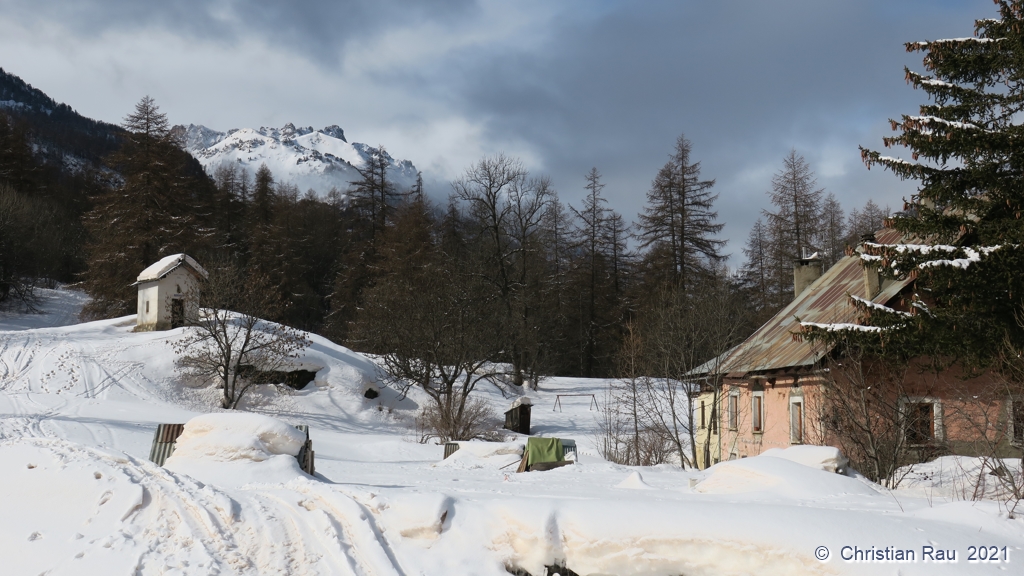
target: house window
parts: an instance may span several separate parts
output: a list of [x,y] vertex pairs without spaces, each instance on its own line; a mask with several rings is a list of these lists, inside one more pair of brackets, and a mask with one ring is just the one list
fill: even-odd
[[699,428],[702,429],[706,428],[705,407],[705,401],[702,400],[700,403],[700,423]]
[[762,433],[764,430],[764,415],[763,392],[754,392],[752,398],[751,429],[753,433]]
[[930,401],[910,401],[905,406],[906,421],[905,430],[907,443],[911,445],[919,445],[929,443],[936,439],[935,414],[935,403]]
[[1011,401],[1012,440],[1016,443],[1024,443],[1024,399],[1017,399]]
[[791,443],[796,444],[801,444],[804,440],[803,422],[804,418],[803,409],[803,398],[793,398],[790,403],[790,419]]
[[149,305],[150,303],[147,299],[145,302],[145,313],[149,314],[150,307]]
[[734,391],[730,393],[728,400],[728,421],[729,429],[734,430],[738,429],[738,402],[739,398],[738,391]]

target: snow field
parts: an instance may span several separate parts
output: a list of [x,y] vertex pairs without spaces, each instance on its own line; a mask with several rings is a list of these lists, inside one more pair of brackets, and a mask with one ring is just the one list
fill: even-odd
[[[835,451],[806,446],[718,465],[706,471],[685,471],[666,465],[633,469],[607,462],[598,456],[600,412],[591,409],[589,396],[560,397],[561,412],[553,409],[558,394],[595,394],[602,404],[607,380],[548,378],[530,395],[534,433],[577,440],[579,463],[546,472],[514,474],[525,437],[509,437],[507,443],[467,443],[447,461],[440,445],[417,443],[412,415],[427,400],[415,391],[405,398],[384,387],[373,401],[361,394],[377,381],[376,365],[362,356],[317,337],[300,362],[321,368],[314,382],[299,392],[262,389],[245,404],[246,412],[225,414],[218,406],[217,392],[178,381],[170,344],[182,331],[132,333],[133,316],[66,327],[0,332],[0,538],[3,574],[288,574],[507,575],[506,566],[543,574],[543,566],[563,562],[579,574],[655,575],[810,574],[1015,574],[1024,560],[1024,519],[1009,519],[999,501],[964,502],[956,491],[943,492],[954,466],[945,460],[917,469],[904,490],[889,492],[858,477],[824,471],[844,466]],[[842,546],[920,548],[925,544],[959,550],[958,563],[877,564],[845,562],[838,557]],[[177,452],[163,468],[146,461],[157,423],[189,423]],[[299,440],[293,424],[308,424],[316,456],[317,477],[302,474],[291,455]],[[1005,546],[1011,551],[1009,564],[967,563],[964,556],[969,545]],[[500,414],[513,401],[486,384],[477,391]],[[817,546],[828,546],[832,556],[823,563],[813,556]]]

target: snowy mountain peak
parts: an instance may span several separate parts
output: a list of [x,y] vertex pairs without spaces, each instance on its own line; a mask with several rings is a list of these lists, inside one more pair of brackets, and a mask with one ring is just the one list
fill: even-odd
[[[345,191],[359,178],[358,171],[375,151],[375,147],[360,143],[349,143],[341,127],[332,125],[319,130],[310,127],[297,127],[290,122],[281,127],[241,128],[220,132],[201,125],[175,126],[173,130],[185,147],[211,174],[219,167],[226,164],[238,166],[253,175],[261,164],[266,164],[278,182],[293,184],[303,191],[310,189],[324,196],[333,188]],[[410,187],[416,182],[417,170],[409,160],[397,160],[386,154],[390,177],[400,191]]]

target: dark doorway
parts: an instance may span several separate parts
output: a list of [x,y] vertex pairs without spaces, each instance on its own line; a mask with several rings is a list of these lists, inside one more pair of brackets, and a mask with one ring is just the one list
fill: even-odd
[[172,299],[171,304],[171,328],[176,328],[184,326],[185,315],[184,312],[184,299]]

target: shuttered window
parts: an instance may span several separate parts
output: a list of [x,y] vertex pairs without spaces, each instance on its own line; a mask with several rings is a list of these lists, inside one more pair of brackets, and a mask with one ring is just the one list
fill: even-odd
[[791,401],[790,406],[791,432],[791,443],[798,444],[803,443],[803,401]]
[[752,414],[751,418],[752,426],[752,432],[757,433],[763,432],[764,428],[764,416],[763,393],[755,392],[752,398]]
[[732,392],[728,399],[728,425],[731,430],[736,430],[738,426],[738,394]]

